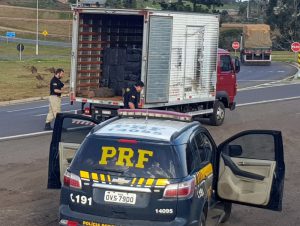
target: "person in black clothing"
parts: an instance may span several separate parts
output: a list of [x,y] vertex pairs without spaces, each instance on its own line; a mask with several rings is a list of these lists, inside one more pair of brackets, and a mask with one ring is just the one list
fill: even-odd
[[124,108],[129,109],[137,109],[140,101],[140,94],[143,89],[144,85],[145,84],[141,81],[138,81],[134,86],[126,88],[123,98],[124,106]]
[[62,69],[57,69],[53,78],[51,79],[50,83],[50,87],[49,106],[49,112],[46,119],[45,130],[51,130],[51,123],[55,118],[57,113],[61,112],[61,94],[64,93],[66,93],[61,89],[64,87],[64,83],[60,81],[62,80],[61,79],[64,75],[64,70]]

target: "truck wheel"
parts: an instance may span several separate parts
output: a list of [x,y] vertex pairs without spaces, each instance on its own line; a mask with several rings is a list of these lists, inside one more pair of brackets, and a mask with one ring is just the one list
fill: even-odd
[[224,223],[228,221],[230,217],[232,208],[232,203],[228,202],[225,202],[224,205],[224,214],[220,222],[220,223]]
[[244,64],[245,63],[242,52],[240,55],[240,57],[241,63]]
[[211,125],[218,126],[222,124],[225,118],[225,108],[223,103],[219,101],[215,101],[214,106],[213,113],[210,117],[210,121]]

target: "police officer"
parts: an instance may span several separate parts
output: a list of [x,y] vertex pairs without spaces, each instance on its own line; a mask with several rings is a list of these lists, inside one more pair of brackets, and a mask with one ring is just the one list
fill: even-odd
[[141,81],[138,81],[134,86],[127,88],[126,89],[123,98],[124,104],[124,108],[129,109],[137,109],[140,101],[140,94],[143,89],[144,85],[145,84]]
[[65,92],[61,89],[64,87],[64,83],[60,80],[63,78],[64,74],[64,70],[60,68],[56,70],[55,73],[54,77],[51,79],[50,83],[50,87],[49,106],[49,112],[46,119],[45,130],[51,130],[51,123],[55,118],[57,113],[61,112],[61,94]]

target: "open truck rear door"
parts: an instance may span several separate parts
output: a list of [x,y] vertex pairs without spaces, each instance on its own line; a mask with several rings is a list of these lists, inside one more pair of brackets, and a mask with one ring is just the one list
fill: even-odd
[[98,124],[96,120],[86,116],[71,114],[57,114],[53,131],[51,144],[50,146],[48,176],[48,188],[61,188],[61,184],[64,173],[70,164],[77,150],[82,142],[86,136],[94,126]]
[[285,169],[283,149],[282,136],[280,131],[258,130],[251,130],[242,132],[234,136],[223,143],[218,147],[217,162],[217,178],[215,183],[217,194],[217,198],[223,201],[273,210],[280,211],[282,208],[282,201],[284,182]]

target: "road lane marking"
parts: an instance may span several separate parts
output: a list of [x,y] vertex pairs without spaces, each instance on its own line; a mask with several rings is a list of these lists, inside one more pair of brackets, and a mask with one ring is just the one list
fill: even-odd
[[14,136],[0,137],[0,142],[3,141],[11,140],[16,139],[20,139],[32,137],[36,136],[41,135],[51,134],[53,132],[51,131],[42,131],[44,132],[39,132],[24,134],[16,135]]
[[[0,142],[3,141],[14,139],[19,139],[31,137],[42,135],[50,134],[53,132],[51,131],[41,131],[43,132],[38,132],[26,134],[22,134],[14,136],[0,137]],[[239,107],[253,105],[265,103],[279,102],[280,101],[291,100],[300,99],[300,96],[296,96],[296,97],[283,98],[279,99],[269,100],[254,102],[246,103],[242,104],[238,104],[237,107]],[[300,113],[296,113],[296,114],[300,114]]]
[[257,82],[261,81],[266,82],[279,81],[277,80],[273,80],[275,79],[271,80],[272,79],[268,80],[266,80],[260,79],[262,80],[257,79],[259,80],[238,80],[238,82]]
[[[17,112],[31,110],[42,108],[43,108],[47,107],[48,109],[49,105],[50,104],[36,107],[29,108],[19,109],[14,110],[6,111],[8,113]],[[64,106],[62,105],[67,105],[70,103],[65,103],[60,105]]]
[[300,96],[298,96],[294,97],[282,98],[278,99],[268,100],[253,102],[241,104],[237,104],[237,107],[246,106],[260,104],[265,103],[269,103],[282,101],[289,100],[300,99]]
[[270,84],[272,83],[268,84],[269,83],[265,84],[261,84],[254,86],[241,88],[237,90],[239,91],[242,91],[253,90],[267,88],[278,87],[283,86],[296,85],[300,85],[300,83],[298,82],[291,82],[293,83],[284,84],[280,83],[279,85],[278,83]]

